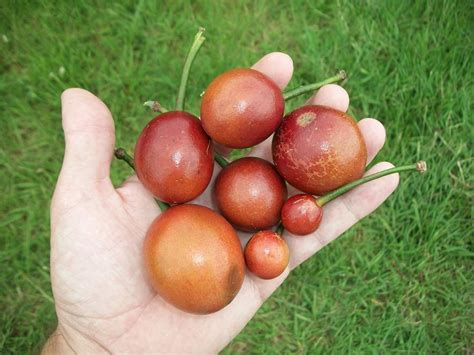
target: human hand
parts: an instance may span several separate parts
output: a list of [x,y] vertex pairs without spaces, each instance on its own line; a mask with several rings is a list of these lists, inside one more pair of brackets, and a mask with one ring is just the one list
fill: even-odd
[[[153,198],[134,175],[118,188],[113,187],[109,175],[115,142],[114,123],[109,110],[97,97],[82,89],[69,89],[62,94],[62,117],[66,143],[65,156],[51,206],[51,277],[59,326],[44,348],[44,352],[76,353],[107,352],[119,353],[196,352],[217,352],[228,344],[243,328],[263,303],[285,279],[290,271],[337,237],[359,220],[375,210],[394,190],[398,183],[398,174],[384,177],[361,186],[327,204],[324,208],[325,217],[320,227],[313,235],[298,237],[285,232],[284,237],[290,249],[290,265],[282,275],[272,280],[261,280],[247,273],[242,288],[232,303],[220,311],[210,315],[195,315],[182,312],[162,300],[151,287],[144,268],[142,245],[148,227],[160,212]],[[270,76],[283,90],[291,78],[293,69],[291,58],[282,53],[270,53],[252,67]],[[365,119],[358,122],[367,146],[369,162],[384,145],[385,133],[383,126],[375,119]],[[314,104],[322,104],[343,111],[347,111],[349,100],[346,90],[336,85],[326,85],[308,101]],[[254,149],[251,154],[271,161],[270,139]],[[212,181],[205,193],[193,202],[214,208],[211,197]],[[391,167],[390,163],[379,163],[370,170],[368,174]],[[239,232],[243,245],[249,239],[249,234]],[[213,180],[220,169],[216,164]],[[290,188],[290,196],[297,191]]]

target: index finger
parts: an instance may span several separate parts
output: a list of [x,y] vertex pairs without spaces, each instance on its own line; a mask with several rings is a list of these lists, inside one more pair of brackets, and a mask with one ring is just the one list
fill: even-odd
[[273,52],[268,54],[263,57],[256,63],[251,68],[254,69],[266,75],[275,82],[280,89],[283,90],[291,79],[293,72],[293,62],[290,56],[284,53],[280,52]]

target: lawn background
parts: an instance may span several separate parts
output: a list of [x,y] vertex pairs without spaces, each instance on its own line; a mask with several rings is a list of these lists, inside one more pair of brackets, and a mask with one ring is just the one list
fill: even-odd
[[[387,128],[387,142],[377,159],[404,164],[426,159],[430,170],[423,178],[410,173],[401,177],[401,186],[390,199],[377,211],[296,270],[224,352],[228,353],[351,352],[467,353],[474,351],[473,226],[472,112],[473,82],[472,47],[474,12],[470,1],[220,1],[209,2],[177,1],[74,1],[0,1],[0,191],[0,354],[37,352],[56,324],[49,280],[49,202],[62,161],[63,147],[59,96],[64,89],[74,86],[86,88],[101,97],[110,108],[116,121],[117,142],[131,150],[141,129],[152,116],[140,103],[158,97],[164,106],[174,105],[183,59],[198,26],[207,27],[207,40],[193,68],[187,99],[189,109],[198,113],[200,94],[215,75],[236,66],[249,66],[269,51],[284,51],[293,57],[296,72],[289,87],[324,79],[343,67],[351,76],[346,85],[351,97],[351,111],[356,118],[378,117]],[[130,171],[122,164],[113,162],[113,181],[118,184]],[[292,102],[290,108],[302,103],[303,99]]]

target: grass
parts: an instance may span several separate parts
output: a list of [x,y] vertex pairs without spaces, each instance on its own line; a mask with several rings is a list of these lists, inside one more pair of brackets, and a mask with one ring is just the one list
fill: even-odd
[[[109,105],[117,123],[117,141],[131,151],[139,131],[151,116],[140,103],[158,97],[164,106],[172,106],[175,99],[184,55],[199,24],[207,28],[207,41],[196,62],[190,80],[187,105],[197,113],[200,93],[215,75],[234,66],[248,66],[268,51],[279,50],[289,53],[295,61],[295,75],[289,87],[322,79],[343,68],[351,75],[346,87],[351,96],[351,111],[355,117],[378,117],[387,127],[387,143],[377,159],[406,164],[424,158],[431,170],[423,177],[403,176],[400,188],[379,210],[296,270],[224,352],[252,353],[468,353],[474,351],[473,223],[472,97],[473,7],[468,1],[344,1],[239,2],[125,1],[111,3],[81,0],[73,6],[68,1],[3,1],[0,5],[0,130],[0,183],[2,187],[0,206],[0,353],[30,353],[38,350],[56,324],[49,279],[49,202],[61,164],[63,149],[59,96],[66,87],[79,86],[93,91]],[[113,179],[117,184],[129,173],[126,167],[114,162]]]

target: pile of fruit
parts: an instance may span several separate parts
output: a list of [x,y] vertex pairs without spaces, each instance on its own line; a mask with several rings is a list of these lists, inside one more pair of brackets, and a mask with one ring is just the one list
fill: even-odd
[[[185,90],[192,62],[204,41],[202,28],[196,36],[185,62],[175,111],[167,111],[156,102],[145,103],[161,113],[146,125],[137,141],[134,160],[122,149],[116,149],[116,156],[128,162],[135,170],[141,182],[155,197],[162,211],[149,228],[144,243],[145,264],[152,284],[160,296],[179,309],[192,313],[205,314],[218,311],[230,303],[240,290],[245,274],[245,268],[260,278],[271,279],[280,275],[288,266],[289,250],[283,236],[284,230],[301,236],[313,233],[321,223],[324,205],[354,187],[382,176],[408,170],[426,171],[424,162],[386,170],[373,175],[362,177],[367,161],[367,152],[364,140],[354,119],[345,113],[323,106],[307,105],[285,115],[285,101],[326,84],[344,79],[344,71],[321,83],[307,86],[283,93],[270,78],[258,71],[246,68],[234,69],[220,75],[211,82],[202,98],[200,118],[184,110]],[[274,134],[272,147],[273,163],[254,157],[245,157],[231,162],[214,151],[214,145],[234,149],[247,149],[260,143]],[[208,186],[213,175],[215,160],[222,168],[214,182],[213,191],[218,213],[206,207],[187,203],[198,197]],[[243,250],[235,229],[255,233]],[[288,199],[287,182],[302,192]]]

